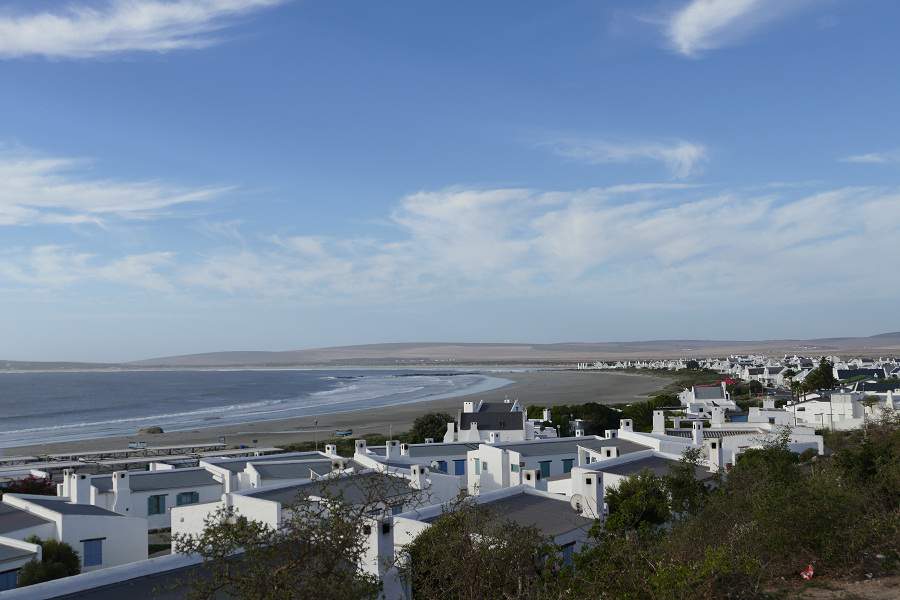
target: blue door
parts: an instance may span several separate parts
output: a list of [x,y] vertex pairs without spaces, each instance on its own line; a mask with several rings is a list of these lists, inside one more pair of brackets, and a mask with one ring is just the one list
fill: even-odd
[[17,578],[18,570],[10,570],[8,571],[0,572],[0,591],[8,590],[16,588],[17,584]]
[[545,479],[550,476],[550,469],[551,461],[540,461],[539,463],[540,467],[540,471],[541,477]]
[[85,567],[101,565],[103,561],[102,556],[102,539],[83,540],[83,564]]
[[465,475],[465,460],[454,460],[454,474],[458,476]]

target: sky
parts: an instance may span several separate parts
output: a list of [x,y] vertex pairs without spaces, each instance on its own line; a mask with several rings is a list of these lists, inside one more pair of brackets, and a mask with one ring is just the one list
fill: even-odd
[[900,4],[891,0],[478,0],[1,0],[0,5],[0,359],[120,361],[203,351],[282,349],[403,341],[536,342],[678,339],[769,339],[867,335],[900,330],[900,288],[894,278],[900,253],[900,38],[896,34]]

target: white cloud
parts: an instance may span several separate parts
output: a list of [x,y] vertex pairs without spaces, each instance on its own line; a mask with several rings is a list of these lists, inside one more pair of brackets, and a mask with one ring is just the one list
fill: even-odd
[[843,162],[865,164],[900,164],[900,150],[876,153],[871,153],[847,156],[839,160]]
[[860,256],[895,256],[900,254],[900,191],[861,188],[839,189],[792,198],[735,192],[708,195],[695,189],[639,191],[626,199],[616,187],[563,193],[516,189],[456,189],[415,193],[403,199],[391,215],[400,235],[393,240],[364,240],[320,237],[276,240],[262,248],[216,252],[184,268],[178,276],[183,285],[231,294],[302,299],[313,302],[371,304],[425,300],[522,298],[529,296],[597,296],[599,304],[695,302],[738,300],[760,296],[765,302],[791,294],[792,301],[820,296],[821,268],[844,274],[848,288],[873,293],[894,293],[882,284],[879,261],[860,260]]
[[59,6],[54,11],[17,14],[8,9],[0,17],[0,58],[12,58],[35,55],[51,58],[87,58],[136,51],[164,52],[181,49],[204,48],[219,41],[215,34],[250,12],[284,3],[285,0],[103,0],[98,2],[72,2]]
[[601,139],[575,138],[564,138],[548,143],[557,155],[592,164],[626,163],[640,161],[655,161],[663,163],[675,178],[686,178],[698,172],[701,166],[709,158],[705,145],[683,140],[661,141],[616,141]]
[[571,191],[455,188],[414,193],[402,199],[388,217],[396,232],[386,237],[254,236],[194,255],[148,252],[111,259],[56,246],[11,250],[0,254],[0,284],[57,288],[95,282],[193,294],[199,297],[280,300],[321,305],[388,306],[422,302],[438,304],[463,300],[502,302],[537,297],[556,300],[576,298],[594,299],[600,307],[721,306],[731,302],[764,305],[821,300],[823,272],[840,273],[841,288],[859,298],[893,297],[897,290],[884,283],[884,260],[900,255],[900,190],[872,188],[841,188],[809,193],[804,190],[715,191],[687,186],[642,184]]
[[665,25],[666,34],[674,49],[685,56],[695,57],[706,51],[730,44],[745,36],[765,23],[778,19],[813,2],[813,0],[692,0],[670,15]]
[[119,284],[159,292],[172,292],[174,288],[165,275],[159,271],[170,265],[175,255],[170,252],[157,252],[129,255],[116,259],[103,261],[94,255],[55,245],[44,245],[25,249],[11,249],[0,253],[0,285],[15,285],[41,289],[58,289],[78,283],[95,282]]
[[0,152],[0,226],[38,224],[103,224],[103,217],[114,216],[136,218],[145,218],[175,205],[211,200],[229,190],[225,187],[181,188],[152,181],[134,182],[87,177],[86,161],[57,158],[46,158],[20,153]]

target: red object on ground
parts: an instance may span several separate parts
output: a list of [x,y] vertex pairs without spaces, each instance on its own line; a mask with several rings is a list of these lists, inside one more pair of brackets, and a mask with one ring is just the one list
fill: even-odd
[[814,568],[812,564],[809,564],[806,569],[802,570],[800,574],[802,579],[807,580],[811,580],[814,574]]
[[737,381],[731,378],[726,378],[722,381],[727,385],[734,385],[736,382]]

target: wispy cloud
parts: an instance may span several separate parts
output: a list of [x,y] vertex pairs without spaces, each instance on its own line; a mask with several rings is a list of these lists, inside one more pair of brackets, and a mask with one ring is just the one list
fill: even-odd
[[102,224],[104,217],[147,218],[166,208],[181,204],[211,200],[228,191],[228,187],[185,188],[152,181],[125,181],[90,177],[89,161],[65,158],[43,157],[29,153],[4,151],[0,153],[0,226],[38,224]]
[[894,151],[870,153],[855,155],[851,155],[840,159],[841,162],[867,164],[900,164],[900,150],[892,150]]
[[682,55],[695,57],[703,53],[732,43],[743,38],[767,23],[783,17],[815,1],[816,0],[692,0],[669,16],[665,23],[665,32],[673,48]]
[[14,58],[34,55],[52,58],[87,58],[136,51],[165,52],[173,50],[203,48],[217,43],[220,39],[216,34],[251,12],[284,3],[288,0],[103,0],[99,2],[82,1],[65,4],[46,12],[14,12],[8,8],[0,17],[0,58]]
[[0,284],[45,289],[59,289],[76,283],[80,284],[93,282],[110,283],[140,288],[152,291],[169,293],[175,289],[167,277],[159,270],[171,264],[175,254],[170,252],[156,252],[128,255],[110,260],[104,260],[92,254],[57,245],[43,245],[23,250],[6,250],[0,254]]
[[557,139],[547,144],[557,155],[591,164],[627,163],[631,162],[654,161],[662,163],[675,178],[686,178],[697,173],[708,158],[708,151],[703,144],[682,140],[656,141],[620,141],[605,139],[571,137]]
[[414,193],[402,198],[386,218],[395,231],[382,236],[259,235],[187,255],[158,249],[112,258],[66,246],[6,249],[0,253],[0,285],[58,289],[95,282],[197,296],[255,301],[283,300],[314,305],[391,306],[420,302],[588,297],[597,299],[598,307],[659,306],[659,301],[702,307],[711,302],[743,302],[814,301],[822,297],[817,272],[805,266],[826,263],[832,271],[844,273],[846,287],[866,291],[867,297],[888,297],[896,292],[883,284],[883,263],[859,260],[859,255],[900,256],[900,190],[873,188],[842,188],[811,192],[800,189],[711,191],[702,187],[642,184],[570,191],[546,191],[516,188],[484,189],[454,188]]

